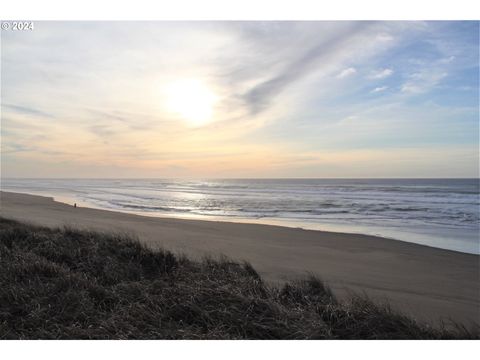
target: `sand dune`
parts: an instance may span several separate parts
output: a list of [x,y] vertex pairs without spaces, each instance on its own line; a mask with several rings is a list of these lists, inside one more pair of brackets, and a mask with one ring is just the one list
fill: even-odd
[[47,226],[57,226],[68,225],[76,228],[126,232],[137,235],[141,241],[153,248],[163,247],[175,252],[198,258],[207,255],[224,255],[240,260],[248,260],[269,281],[282,281],[304,275],[308,272],[316,274],[328,283],[340,297],[349,290],[364,292],[375,299],[388,299],[393,306],[423,321],[437,322],[441,319],[446,320],[450,318],[468,324],[474,321],[480,324],[480,309],[479,256],[432,248],[424,246],[372,236],[296,229],[276,226],[148,217],[95,209],[78,207],[56,202],[51,198],[30,195],[1,192],[0,216]]

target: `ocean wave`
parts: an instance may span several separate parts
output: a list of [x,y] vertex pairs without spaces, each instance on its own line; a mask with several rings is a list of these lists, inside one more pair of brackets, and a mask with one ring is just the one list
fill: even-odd
[[334,220],[363,222],[367,221],[378,222],[388,221],[402,226],[421,223],[431,226],[439,226],[472,227],[478,224],[480,202],[477,179],[449,180],[406,179],[384,180],[318,180],[314,179],[300,180],[285,179],[201,180],[196,181],[152,179],[129,179],[101,180],[95,179],[79,180],[53,179],[35,180],[8,179],[2,182],[2,189],[39,193],[43,193],[49,196],[62,195],[69,195],[100,207],[127,211],[188,214],[255,218],[270,217],[280,219],[292,218],[313,221]]

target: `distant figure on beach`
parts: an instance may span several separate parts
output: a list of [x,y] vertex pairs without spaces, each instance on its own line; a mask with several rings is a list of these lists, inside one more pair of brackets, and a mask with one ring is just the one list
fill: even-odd
[[74,208],[78,207],[77,206],[75,202],[74,204]]

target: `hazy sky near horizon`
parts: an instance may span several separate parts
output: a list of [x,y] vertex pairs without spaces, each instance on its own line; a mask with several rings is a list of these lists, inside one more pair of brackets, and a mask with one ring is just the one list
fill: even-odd
[[479,177],[479,22],[323,22],[36,22],[34,31],[1,31],[1,119],[2,177],[382,177]]

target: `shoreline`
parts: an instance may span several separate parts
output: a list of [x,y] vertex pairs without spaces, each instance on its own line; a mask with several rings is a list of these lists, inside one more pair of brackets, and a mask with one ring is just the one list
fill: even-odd
[[[468,250],[461,246],[453,249],[449,243],[445,243],[445,239],[435,238],[435,245],[432,244],[433,235],[426,233],[423,234],[405,231],[391,231],[386,228],[382,230],[384,234],[368,231],[368,225],[348,225],[334,222],[318,224],[300,220],[293,220],[279,219],[268,217],[257,218],[218,216],[209,215],[181,214],[175,213],[167,214],[154,212],[107,208],[98,206],[94,203],[89,202],[69,196],[27,192],[19,192],[0,190],[0,192],[7,192],[15,194],[22,194],[50,198],[56,202],[71,206],[75,203],[80,207],[107,211],[153,218],[201,221],[246,224],[254,224],[322,232],[376,237],[387,240],[398,241],[438,249],[456,252],[464,254],[471,254],[480,256],[480,245],[473,250]],[[405,239],[408,235],[416,240],[410,241]]]
[[449,318],[466,323],[480,321],[479,255],[470,254],[376,236],[302,229],[283,226],[203,220],[191,220],[163,217],[151,217],[85,207],[75,208],[47,197],[2,191],[0,213],[4,217],[49,227],[64,226],[108,232],[112,231],[134,234],[144,243],[152,248],[163,248],[197,258],[225,255],[235,260],[248,260],[268,281],[279,282],[294,279],[309,273],[316,274],[328,283],[337,294],[341,295],[353,291],[365,292],[369,296],[380,301],[388,299],[392,306],[421,319],[435,322]]

